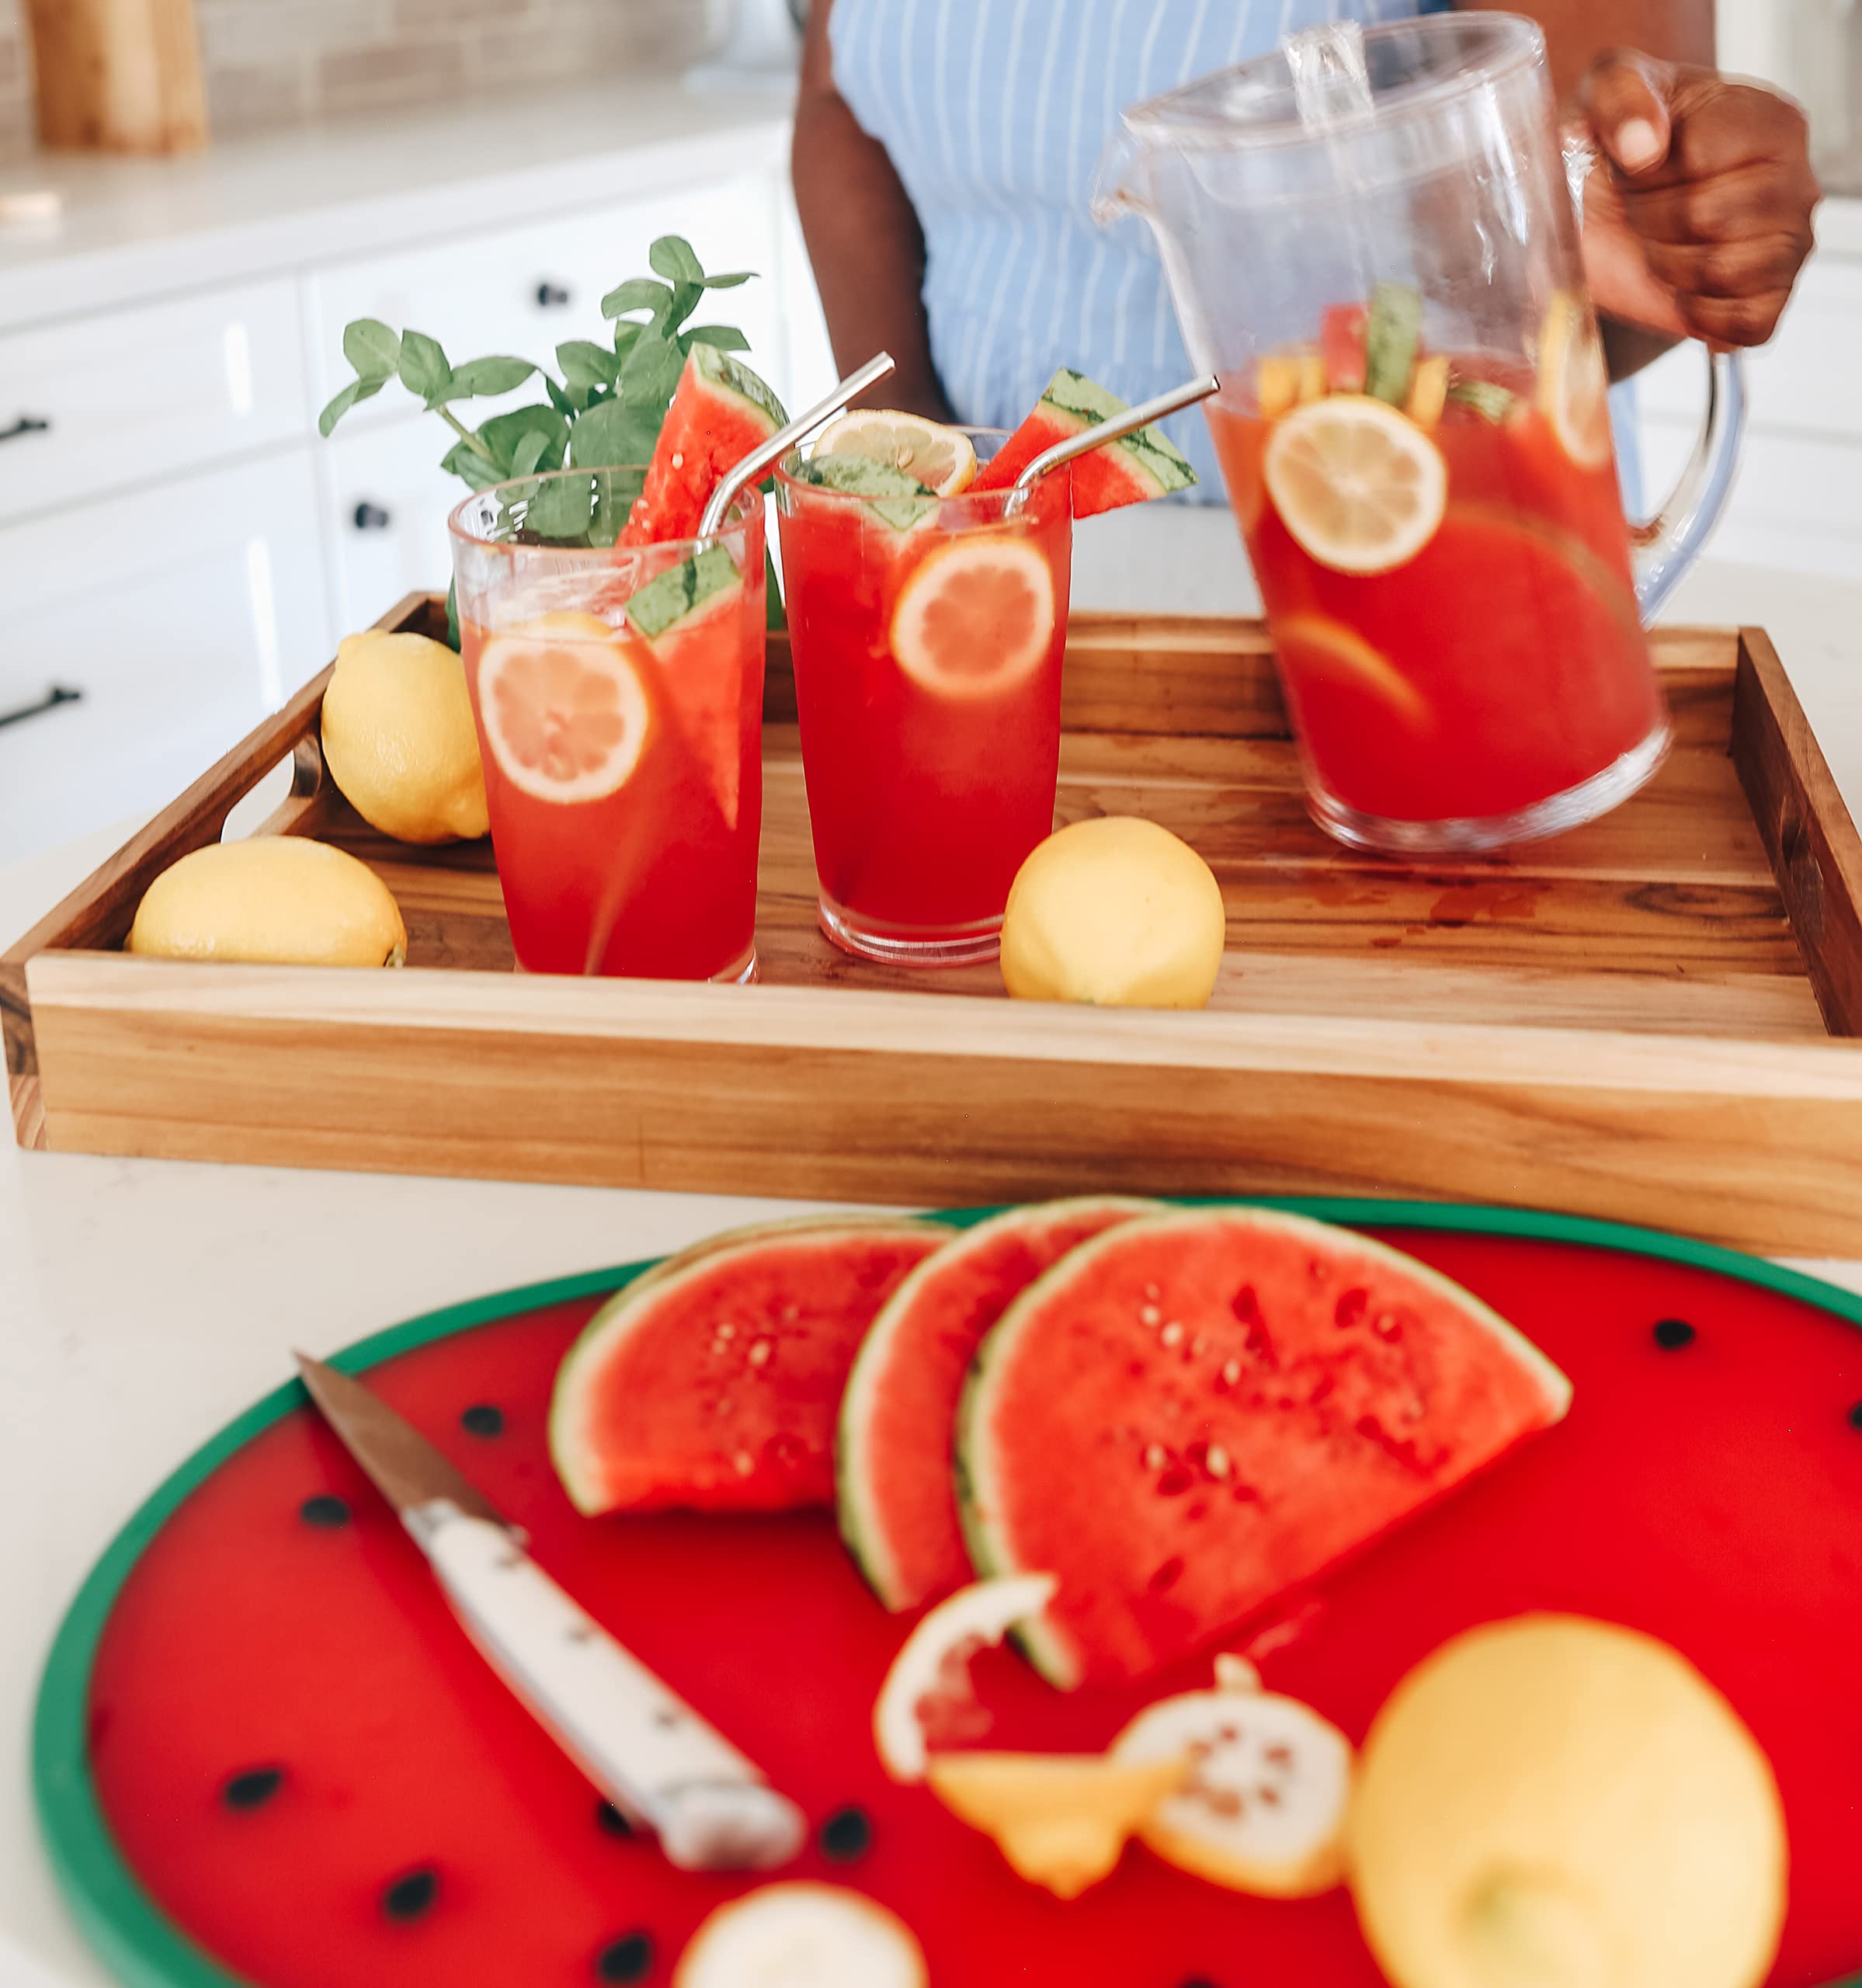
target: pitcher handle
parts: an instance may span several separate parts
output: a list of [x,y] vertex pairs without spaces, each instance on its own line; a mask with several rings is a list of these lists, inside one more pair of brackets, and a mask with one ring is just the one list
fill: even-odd
[[1708,400],[1705,420],[1690,461],[1668,500],[1650,520],[1631,525],[1632,561],[1639,612],[1645,625],[1651,623],[1700,555],[1726,508],[1733,488],[1749,412],[1744,361],[1739,353],[1709,350]]

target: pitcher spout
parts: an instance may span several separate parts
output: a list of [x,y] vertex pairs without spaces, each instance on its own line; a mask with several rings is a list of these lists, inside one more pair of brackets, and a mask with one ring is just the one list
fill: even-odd
[[1109,140],[1096,165],[1089,190],[1089,212],[1096,224],[1106,228],[1126,215],[1135,214],[1150,221],[1152,209],[1140,185],[1145,148],[1126,123]]

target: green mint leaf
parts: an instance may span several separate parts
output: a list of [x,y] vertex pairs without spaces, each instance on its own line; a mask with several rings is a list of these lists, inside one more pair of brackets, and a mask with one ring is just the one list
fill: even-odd
[[616,323],[613,344],[617,361],[624,359],[647,328],[636,320],[624,319]]
[[460,620],[457,596],[457,582],[450,582],[446,601],[447,628],[446,645],[457,652],[461,647]]
[[603,474],[595,478],[596,497],[594,513],[588,534],[588,541],[592,547],[606,547],[613,546],[629,517],[632,505],[643,492],[644,471],[634,468]]
[[756,276],[758,272],[745,270],[705,276],[702,280],[704,288],[720,289],[738,287]]
[[510,391],[530,377],[538,369],[530,362],[505,356],[494,356],[469,361],[452,370],[449,398],[491,397]]
[[335,395],[320,412],[318,423],[320,434],[327,440],[342,417],[359,402],[373,397],[381,391],[384,382],[379,380],[358,378],[349,383]]
[[672,294],[669,286],[648,278],[634,278],[626,280],[602,298],[601,310],[603,318],[616,318],[631,311],[648,310],[657,313],[667,307]]
[[695,283],[681,283],[675,287],[670,304],[662,317],[656,318],[655,323],[668,336],[685,323],[703,299],[703,292],[701,286]]
[[506,470],[472,445],[464,441],[456,443],[441,462],[440,467],[464,481],[473,491],[482,490],[505,480]]
[[671,282],[693,285],[703,284],[704,270],[690,242],[676,235],[665,235],[656,239],[650,247],[648,261],[652,270]]
[[551,446],[551,437],[542,430],[533,429],[523,436],[512,452],[510,471],[513,478],[526,478],[537,469],[544,456]]
[[519,449],[528,435],[539,433],[544,439],[542,450],[523,473],[538,469],[547,471],[561,467],[569,433],[569,422],[561,412],[551,407],[532,406],[502,413],[487,420],[477,431],[477,441],[484,454],[505,467],[506,474],[518,474],[514,467]]
[[722,325],[703,325],[681,333],[679,342],[682,351],[689,353],[695,344],[703,344],[724,352],[745,352],[750,349],[749,342],[741,331],[734,327]]
[[398,356],[398,371],[404,386],[432,406],[443,401],[451,379],[451,368],[439,342],[426,335],[411,330],[403,334]]
[[634,343],[620,368],[617,390],[629,406],[663,411],[677,387],[684,359],[677,342],[648,332]]
[[576,422],[571,440],[571,456],[577,468],[614,468],[646,464],[652,455],[663,419],[663,412],[616,401],[605,402]]
[[589,526],[593,494],[589,478],[576,474],[547,479],[540,484],[526,509],[525,524],[527,531],[547,539],[585,540]]
[[619,360],[613,352],[589,340],[571,340],[558,345],[555,353],[567,386],[571,389],[587,389],[613,384],[620,370]]
[[554,408],[565,417],[572,419],[582,412],[573,397],[546,374],[544,377],[547,393]]
[[342,333],[342,347],[346,358],[362,380],[384,382],[395,376],[398,368],[401,342],[398,335],[388,325],[370,318],[352,321]]

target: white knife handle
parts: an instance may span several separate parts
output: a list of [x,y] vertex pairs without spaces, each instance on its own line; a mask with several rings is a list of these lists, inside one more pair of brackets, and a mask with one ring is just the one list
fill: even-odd
[[671,1861],[688,1868],[769,1868],[798,1851],[806,1825],[794,1806],[767,1785],[758,1769],[629,1653],[533,1562],[510,1532],[443,1501],[411,1510],[405,1517],[471,1639],[516,1694],[594,1783],[625,1815],[654,1829]]

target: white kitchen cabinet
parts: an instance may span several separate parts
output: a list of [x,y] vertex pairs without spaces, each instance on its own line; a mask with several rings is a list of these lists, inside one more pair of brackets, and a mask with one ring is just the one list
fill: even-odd
[[22,856],[171,801],[326,661],[332,648],[311,446],[301,442],[262,458],[168,484],[159,495],[109,499],[0,533],[0,586],[8,610],[0,659],[0,715],[38,704],[54,685],[78,690],[80,699],[0,726],[0,861]]
[[450,559],[446,521],[450,509],[468,494],[465,485],[438,467],[450,439],[442,422],[428,415],[352,434],[341,429],[330,441],[316,444],[315,464],[329,561],[331,612],[339,634],[366,627],[414,589],[443,591],[450,581]]
[[[64,505],[185,474],[208,463],[300,437],[307,423],[307,391],[295,283],[283,276],[0,337],[0,521],[40,517]],[[9,556],[0,548],[0,574]]]

